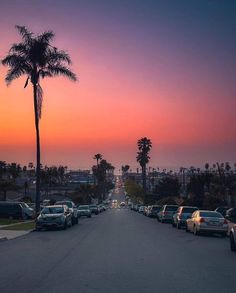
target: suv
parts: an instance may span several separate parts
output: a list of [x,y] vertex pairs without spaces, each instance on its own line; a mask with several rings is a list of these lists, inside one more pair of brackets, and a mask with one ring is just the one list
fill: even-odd
[[186,220],[189,218],[191,218],[192,213],[199,209],[197,207],[187,206],[180,206],[177,211],[173,216],[173,220],[172,225],[173,227],[177,227],[177,229],[181,229],[182,226],[186,227]]
[[231,251],[236,251],[236,225],[233,225],[233,226],[230,231],[230,245]]
[[76,206],[73,201],[58,201],[54,204],[57,205],[66,205],[68,207],[72,214],[72,224],[75,225],[73,224],[78,224],[79,215],[78,210]]
[[0,204],[0,218],[4,218],[21,219],[25,219],[25,215],[24,210],[21,204],[16,202],[11,202],[1,201]]
[[168,222],[172,222],[173,220],[173,216],[176,212],[178,208],[178,206],[176,205],[164,205],[160,211],[158,213],[158,218],[157,216],[158,221],[162,222],[160,223]]
[[47,206],[43,208],[40,214],[37,218],[36,221],[36,230],[38,231],[44,228],[60,228],[67,229],[67,227],[72,226],[72,214],[71,210],[66,206],[68,205],[54,205],[52,206]]

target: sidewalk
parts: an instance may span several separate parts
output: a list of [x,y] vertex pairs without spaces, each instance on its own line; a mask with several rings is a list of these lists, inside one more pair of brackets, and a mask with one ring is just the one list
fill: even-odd
[[31,232],[33,230],[22,231],[6,230],[0,230],[0,241],[4,240],[8,240],[16,238],[27,234]]
[[0,241],[4,240],[8,240],[16,238],[21,236],[26,235],[34,230],[35,229],[20,230],[12,228],[13,227],[20,226],[18,225],[26,224],[26,225],[33,222],[32,220],[30,221],[25,221],[23,224],[22,222],[6,225],[0,225]]

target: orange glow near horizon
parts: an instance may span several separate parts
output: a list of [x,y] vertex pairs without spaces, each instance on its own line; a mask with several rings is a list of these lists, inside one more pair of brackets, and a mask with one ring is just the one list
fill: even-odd
[[[175,42],[174,38],[168,41],[164,38],[152,48],[147,39],[140,43],[135,39],[129,43],[126,39],[126,31],[119,40],[110,35],[107,28],[101,31],[101,35],[92,34],[93,26],[87,28],[87,33],[81,30],[81,40],[73,38],[75,31],[69,32],[69,21],[63,29],[56,20],[52,27],[56,32],[56,46],[62,49],[67,49],[73,61],[72,69],[79,76],[79,82],[74,83],[62,78],[47,79],[42,81],[44,96],[42,115],[40,123],[43,161],[56,164],[61,163],[74,167],[79,166],[89,166],[93,163],[92,156],[99,152],[118,166],[127,163],[136,166],[136,141],[145,135],[153,141],[152,165],[202,164],[206,161],[234,160],[236,153],[235,85],[222,76],[218,75],[213,65],[206,67],[204,58],[185,52]],[[3,80],[7,69],[0,66],[0,160],[17,160],[21,162],[34,161],[35,135],[32,91],[31,84],[24,90],[25,78],[21,78],[7,87]],[[13,21],[8,21],[0,30],[4,42],[0,54],[0,58],[4,57],[12,43],[20,39],[13,27]],[[36,20],[31,20],[28,27],[44,29]],[[171,51],[173,45],[176,49]]]

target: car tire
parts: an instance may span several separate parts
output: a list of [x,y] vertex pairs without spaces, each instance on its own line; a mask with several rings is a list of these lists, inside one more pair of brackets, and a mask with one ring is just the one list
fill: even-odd
[[222,238],[225,238],[227,236],[227,232],[225,232],[221,234]]
[[187,224],[185,229],[186,233],[190,232],[188,229]]
[[42,228],[38,227],[36,227],[35,230],[37,231],[41,231]]
[[78,216],[75,220],[75,224],[78,224],[79,220],[79,218]]
[[177,223],[176,227],[178,227],[176,228],[180,230],[181,228],[181,224]]
[[176,226],[173,220],[172,225],[172,227],[175,228]]
[[197,236],[199,235],[199,230],[198,232],[196,226],[194,226],[193,231],[194,235]]
[[236,244],[234,240],[234,238],[231,232],[230,237],[230,247],[231,251],[234,251],[235,253],[236,249]]

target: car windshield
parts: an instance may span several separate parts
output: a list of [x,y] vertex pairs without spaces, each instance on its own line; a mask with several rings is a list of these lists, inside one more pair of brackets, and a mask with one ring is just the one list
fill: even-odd
[[90,205],[91,208],[96,208],[98,206],[94,205]]
[[87,205],[82,205],[77,208],[80,210],[85,210],[89,209],[89,206]]
[[60,204],[65,205],[69,208],[72,208],[73,207],[72,202],[70,202],[64,201],[66,202],[60,201],[62,202],[58,202],[55,204]]
[[223,217],[220,213],[216,212],[200,212],[200,217],[208,217],[219,218],[223,218]]
[[187,208],[188,207],[182,209],[182,213],[192,213],[197,210],[199,209],[190,207]]
[[178,208],[178,206],[166,206],[166,209],[164,210],[169,211],[176,211]]
[[25,203],[24,202],[20,204],[25,208],[29,208],[29,206]]
[[47,207],[43,208],[43,209],[41,213],[44,214],[57,214],[64,213],[64,211],[63,207]]

